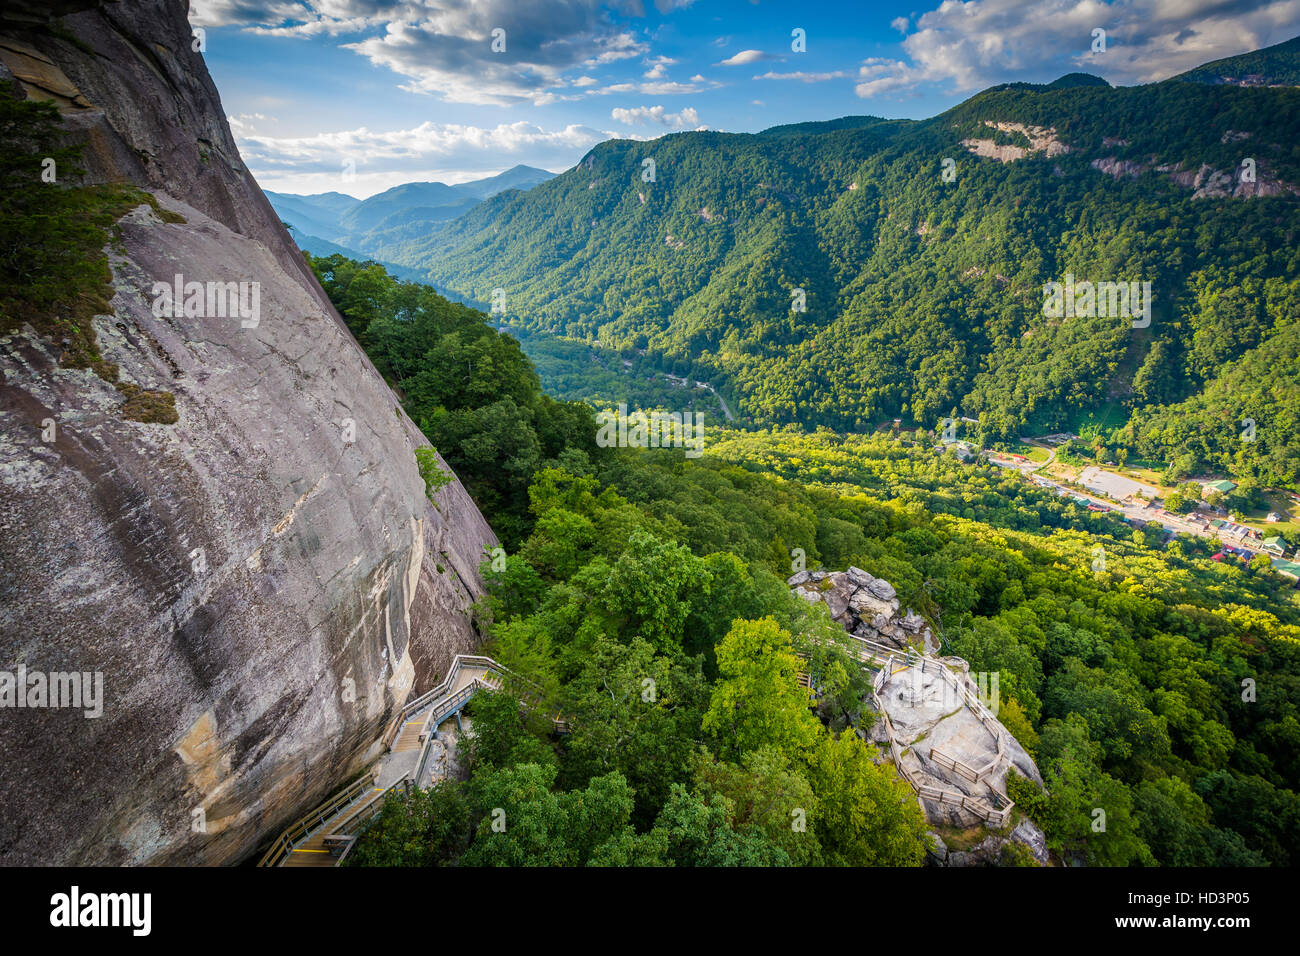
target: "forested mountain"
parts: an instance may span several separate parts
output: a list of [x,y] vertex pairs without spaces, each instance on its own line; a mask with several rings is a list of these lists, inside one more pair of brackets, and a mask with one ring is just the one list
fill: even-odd
[[1300,36],[1266,49],[1214,61],[1180,75],[1177,79],[1193,82],[1220,84],[1283,86],[1300,86],[1300,71],[1296,58],[1300,51]]
[[[425,270],[438,285],[486,305],[493,289],[505,290],[508,313],[522,325],[616,348],[645,349],[669,371],[692,372],[722,388],[738,414],[752,421],[863,430],[891,417],[931,427],[954,410],[977,421],[980,442],[1011,440],[1025,429],[1075,428],[1089,413],[1105,413],[1112,447],[1285,485],[1300,479],[1300,369],[1291,340],[1300,311],[1300,89],[1186,82],[1194,75],[1127,89],[1076,73],[1049,85],[1014,84],[992,88],[925,122],[859,117],[773,128],[758,134],[678,133],[650,142],[610,141],[598,145],[573,169],[525,193],[500,194],[446,225],[384,250],[390,260]],[[1141,316],[1052,317],[1044,313],[1044,283],[1150,282],[1150,322]],[[1263,64],[1296,64],[1295,41],[1251,55]],[[1244,454],[1239,437],[1245,417],[1258,423],[1258,438]]]
[[415,182],[402,184],[362,200],[337,192],[309,195],[265,192],[279,216],[292,226],[301,247],[317,254],[330,254],[338,250],[363,252],[381,260],[390,259],[390,247],[426,234],[430,227],[462,215],[480,202],[506,190],[525,190],[552,177],[549,171],[518,164],[501,174],[452,186],[438,182]]

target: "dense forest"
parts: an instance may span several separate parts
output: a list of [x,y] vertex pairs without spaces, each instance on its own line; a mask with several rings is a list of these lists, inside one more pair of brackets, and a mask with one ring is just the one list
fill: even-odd
[[[493,330],[486,315],[336,255],[310,262],[348,324],[503,537],[509,556],[483,565],[492,591],[476,616],[488,650],[516,676],[502,691],[475,697],[466,754],[469,776],[389,801],[350,857],[351,865],[556,864],[702,865],[921,864],[929,829],[908,787],[859,733],[874,723],[863,672],[843,649],[843,633],[824,610],[793,598],[784,581],[800,548],[809,568],[859,566],[894,583],[901,600],[932,623],[946,653],[1001,676],[1000,720],[1034,756],[1047,790],[1015,778],[1009,787],[1019,809],[1043,829],[1055,861],[1104,865],[1290,865],[1300,837],[1300,600],[1267,566],[1215,563],[1200,539],[1173,539],[1087,512],[992,467],[960,467],[924,431],[850,437],[785,430],[712,432],[698,461],[677,451],[599,448],[591,406],[550,400],[516,341]],[[815,702],[793,679],[806,666],[819,676]],[[552,715],[565,715],[572,732],[554,736]],[[1008,845],[1003,864],[1032,863]],[[1104,833],[1091,827],[1098,807],[1107,811]],[[512,821],[503,833],[492,827],[498,810]]]
[[[1126,89],[1070,77],[1046,86],[1015,84],[993,88],[928,121],[857,117],[771,129],[759,134],[679,133],[646,143],[614,140],[597,145],[575,168],[524,193],[507,193],[386,255],[474,302],[502,289],[511,324],[654,360],[660,369],[714,383],[744,421],[863,431],[894,418],[929,429],[954,411],[978,421],[976,439],[986,445],[1013,441],[1018,435],[1076,428],[1087,415],[1104,414],[1107,442],[1136,458],[1173,461],[1270,485],[1300,486],[1300,367],[1296,360],[1300,299],[1300,90],[1194,82],[1192,76]],[[1150,324],[1122,316],[1053,318],[1044,314],[1045,282],[1151,282]],[[1295,64],[1294,42],[1251,56]],[[1257,422],[1257,440],[1245,448],[1239,439],[1243,418]]]

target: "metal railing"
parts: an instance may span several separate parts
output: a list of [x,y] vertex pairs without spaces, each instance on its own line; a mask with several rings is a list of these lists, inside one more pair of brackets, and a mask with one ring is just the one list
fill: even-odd
[[[477,676],[468,684],[445,700],[465,667],[476,667],[503,675],[508,673],[491,658],[478,655],[456,655],[446,677],[436,686],[403,706],[398,712],[381,739],[385,749],[390,748],[408,717],[428,707],[429,713],[425,719],[422,746],[415,769],[334,826],[325,842],[345,843],[339,862],[350,852],[351,842],[346,834],[335,835],[340,827],[368,819],[378,812],[387,796],[398,786],[409,787],[420,779],[433,736],[430,729],[458,710],[480,689],[493,689],[493,684]],[[367,790],[372,788],[377,770],[373,769],[291,824],[278,836],[258,862],[258,866],[280,866],[297,844],[361,799]]]
[[396,791],[408,794],[413,787],[409,778],[404,777],[392,785],[358,807],[337,823],[323,839],[328,849],[336,855],[335,866],[340,866],[352,850],[365,827],[381,812],[388,798]]
[[421,750],[415,768],[410,775],[410,779],[418,785],[434,738],[434,731],[444,719],[462,709],[471,697],[480,690],[493,689],[492,685],[477,677],[446,701],[436,702],[427,715],[422,733],[423,739]]
[[[904,749],[900,745],[893,726],[880,695],[885,683],[893,674],[893,656],[889,655],[873,680],[872,697],[883,722],[889,742],[891,755],[899,775],[923,798],[945,805],[954,805],[970,811],[991,826],[1002,827],[1010,817],[1014,804],[1010,799],[989,785],[990,800],[985,800],[956,791],[922,782],[903,763]],[[976,770],[964,764],[957,770],[958,761],[931,748],[930,759],[940,766],[946,766],[975,782],[988,775],[1001,760],[1005,752],[1001,734],[994,733],[998,752],[989,766]],[[958,687],[959,692],[966,691],[962,698],[988,730],[986,718],[992,719],[980,701],[965,688],[960,686],[944,665],[935,661],[942,676],[950,680]],[[978,708],[970,705],[973,698]]]
[[259,867],[279,866],[296,844],[337,815],[345,807],[359,799],[365,792],[373,787],[374,775],[371,771],[338,792],[321,804],[287,827],[271,845],[258,863]]
[[444,680],[430,690],[407,702],[394,717],[382,739],[384,749],[391,747],[405,720],[448,693],[454,685],[462,668],[469,666],[481,667],[504,674],[505,670],[491,658],[478,655],[456,655]]

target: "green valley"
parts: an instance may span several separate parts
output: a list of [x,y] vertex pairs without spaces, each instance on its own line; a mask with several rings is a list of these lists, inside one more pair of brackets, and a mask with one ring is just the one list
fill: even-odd
[[[1300,95],[1294,87],[1208,85],[1190,75],[1140,87],[1112,88],[1095,79],[995,87],[928,121],[858,118],[774,128],[758,134],[678,133],[646,143],[614,140],[598,145],[573,169],[524,193],[501,194],[428,234],[387,250],[389,257],[485,308],[498,289],[512,324],[630,355],[643,351],[666,371],[714,383],[745,422],[868,430],[892,417],[929,428],[953,413],[978,421],[973,437],[984,446],[1073,426],[1082,412],[1107,411],[1109,441],[1142,457],[1187,458],[1189,472],[1210,469],[1281,486],[1300,483],[1300,369],[1294,345],[1300,304],[1296,237],[1300,218]],[[1148,281],[1154,290],[1149,326],[1134,328],[1128,316],[1045,317],[1043,284],[1070,276],[1093,283]],[[1237,439],[1242,418],[1258,422],[1259,440],[1245,449]],[[1293,63],[1295,41],[1255,56]]]

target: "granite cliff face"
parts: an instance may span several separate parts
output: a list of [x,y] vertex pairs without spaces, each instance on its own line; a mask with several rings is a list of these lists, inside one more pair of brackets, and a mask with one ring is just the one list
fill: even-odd
[[[126,383],[175,395],[176,423],[148,424],[123,418],[120,393],[90,370],[60,367],[60,346],[27,328],[0,341],[0,673],[102,673],[102,716],[86,717],[83,708],[0,708],[0,864],[232,863],[242,860],[286,823],[336,789],[378,754],[378,737],[409,692],[437,682],[453,656],[477,643],[468,608],[483,590],[476,566],[497,540],[458,482],[428,501],[414,461],[414,448],[427,444],[350,335],[239,158],[214,86],[192,42],[183,1],[139,0],[130,3],[21,0],[0,13],[0,82],[25,96],[55,101],[84,152],[89,182],[135,182],[183,223],[141,204],[125,217],[107,251],[113,275],[112,311],[93,320],[100,350]],[[157,314],[154,285],[179,275],[186,281],[258,284],[258,314]]]

